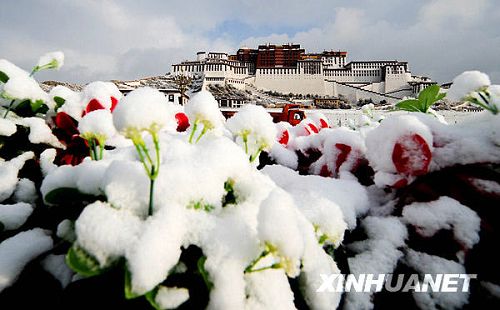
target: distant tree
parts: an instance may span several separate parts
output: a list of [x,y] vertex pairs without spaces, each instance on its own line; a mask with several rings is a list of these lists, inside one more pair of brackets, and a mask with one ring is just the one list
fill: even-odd
[[186,97],[186,93],[192,84],[193,81],[191,77],[188,76],[183,74],[175,75],[173,80],[180,92],[181,96],[181,104],[185,103],[184,102],[184,98]]

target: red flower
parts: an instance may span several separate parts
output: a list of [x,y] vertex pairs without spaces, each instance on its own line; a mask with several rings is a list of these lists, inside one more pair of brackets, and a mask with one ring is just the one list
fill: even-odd
[[319,175],[325,177],[333,177],[333,175],[331,171],[329,170],[328,165],[326,165],[326,164],[322,166],[320,171]]
[[314,168],[310,172],[318,174],[324,177],[332,177],[336,178],[339,176],[340,168],[343,167],[343,170],[347,171],[354,172],[358,169],[363,160],[363,156],[360,150],[349,145],[342,143],[335,143],[332,149],[325,150],[322,152],[328,152],[333,153],[334,156],[332,160],[328,160],[328,157],[324,154],[319,158],[316,164],[317,166],[322,165],[319,171]]
[[66,146],[65,150],[59,148],[56,158],[56,163],[62,165],[79,165],[85,157],[89,155],[89,150],[85,140],[81,138],[78,129],[78,122],[73,118],[64,112],[58,112],[54,120],[55,126],[53,130],[54,135],[58,138],[60,142]]
[[[105,109],[106,109],[102,103],[97,99],[93,98],[95,99],[90,100],[85,109],[82,113],[82,117],[86,115],[86,114],[96,110]],[[118,100],[114,97],[112,96],[110,97],[111,101],[111,106],[110,111],[113,112],[116,107],[118,103]]]
[[408,185],[408,179],[407,181],[404,177],[403,179],[400,179],[393,184],[392,187],[396,189],[402,188]]
[[392,159],[398,173],[413,176],[417,176],[425,174],[428,172],[430,163],[432,158],[432,154],[428,144],[423,137],[417,134],[411,134],[399,138],[393,148]]
[[335,162],[336,167],[335,169],[335,173],[338,174],[340,167],[347,159],[352,150],[351,146],[344,144],[340,143],[336,143],[335,146],[339,151],[339,154],[337,155],[336,164]]
[[322,129],[324,128],[328,128],[330,127],[326,121],[322,118],[320,118],[319,123],[320,121],[320,125]]
[[116,107],[118,103],[118,101],[115,97],[111,96],[111,98],[110,96],[112,104],[110,110],[112,113]]
[[286,146],[288,144],[289,140],[289,134],[288,130],[285,129],[282,134],[278,141],[278,142],[284,146]]
[[306,127],[305,127],[308,132],[309,135],[313,133],[318,133],[319,131],[317,127],[312,123],[308,123]]
[[177,123],[177,131],[179,132],[183,132],[187,130],[187,129],[190,125],[189,120],[186,114],[182,112],[178,112],[180,113],[175,114],[175,116]]
[[[78,122],[73,118],[64,112],[58,112],[54,120],[55,126],[53,130],[54,135],[58,138],[60,142],[66,146],[65,150],[59,149],[56,158],[56,163],[63,165],[67,164],[74,165],[80,164],[85,157],[90,155],[87,141],[81,137],[78,128]],[[97,99],[90,100],[82,113],[82,117],[91,112],[97,110],[106,109],[102,103]],[[111,112],[116,108],[118,101],[115,97],[111,96]]]

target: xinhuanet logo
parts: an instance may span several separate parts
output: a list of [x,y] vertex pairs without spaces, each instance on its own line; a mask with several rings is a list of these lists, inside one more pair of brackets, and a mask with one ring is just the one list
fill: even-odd
[[468,292],[470,287],[470,281],[477,278],[477,274],[426,274],[422,275],[418,274],[358,274],[360,275],[349,274],[345,275],[341,274],[321,274],[322,283],[316,291],[319,293],[326,292],[379,292],[383,290],[390,292],[448,292],[452,293],[461,292]]

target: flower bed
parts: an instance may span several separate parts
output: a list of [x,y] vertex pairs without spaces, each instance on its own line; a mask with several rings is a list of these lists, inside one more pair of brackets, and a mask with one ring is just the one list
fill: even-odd
[[[496,253],[491,250],[498,236],[500,188],[500,121],[498,113],[500,94],[484,75],[470,71],[458,77],[449,95],[468,100],[488,110],[471,121],[449,126],[429,108],[444,96],[433,86],[416,98],[397,105],[404,110],[381,119],[368,105],[354,128],[334,128],[322,114],[315,114],[293,128],[284,122],[276,124],[262,107],[247,105],[226,122],[212,95],[204,90],[194,95],[184,108],[168,102],[162,93],[150,88],[140,88],[123,97],[113,83],[91,82],[79,94],[59,85],[46,94],[32,77],[39,70],[61,67],[64,56],[58,53],[43,56],[30,74],[5,60],[0,60],[2,118],[0,122],[0,224],[0,304],[15,302],[21,307],[32,302],[47,308],[102,307],[141,309],[207,308],[218,309],[369,308],[390,305],[447,308],[491,302],[499,283]],[[471,283],[471,291],[456,294],[367,292],[363,293],[319,292],[323,275],[338,274],[476,273],[479,279]],[[28,292],[36,298],[23,298]]]

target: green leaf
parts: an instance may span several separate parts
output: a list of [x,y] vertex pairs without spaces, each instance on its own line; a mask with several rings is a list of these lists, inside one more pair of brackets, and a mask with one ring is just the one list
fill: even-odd
[[164,310],[158,304],[155,300],[156,296],[158,292],[159,287],[156,287],[156,288],[152,290],[145,294],[145,297],[147,301],[151,304],[151,306],[157,310]]
[[[131,279],[131,274],[127,267],[125,267],[125,277],[124,294],[126,299],[134,299],[143,296],[143,294],[139,294],[135,293],[132,290]],[[161,310],[161,309],[155,300],[158,290],[158,286],[153,289],[145,294],[144,295],[145,297],[152,306],[156,309]]]
[[76,201],[86,201],[91,200],[95,198],[95,196],[87,194],[81,193],[77,188],[61,187],[63,188],[58,188],[51,191],[45,195],[44,199],[47,203],[55,205],[60,205],[64,204],[73,203]]
[[191,208],[197,210],[203,210],[207,212],[209,212],[215,209],[215,206],[214,206],[210,204],[206,204],[203,200],[199,200],[201,201],[191,202],[188,206],[188,208]]
[[48,111],[48,107],[43,100],[37,100],[34,102],[30,102],[32,111],[35,113],[45,113]]
[[84,276],[88,277],[95,276],[101,274],[103,270],[101,269],[97,260],[83,249],[75,245],[73,245],[69,250],[66,256],[66,262],[69,267],[74,271]]
[[441,87],[435,84],[427,87],[423,90],[420,93],[418,99],[421,103],[423,110],[422,112],[426,113],[431,106],[437,101],[443,98],[443,94],[439,94],[440,88]]
[[446,93],[439,93],[436,97],[435,101],[438,102],[436,101],[442,100],[445,96],[446,98]]
[[31,103],[29,99],[27,99],[19,103],[15,106],[14,110],[25,110],[29,108],[31,111]]
[[237,200],[236,193],[235,195],[234,185],[235,183],[233,179],[228,179],[224,184],[224,188],[226,192],[222,200],[222,206],[224,207],[230,204],[236,204]]
[[420,101],[415,99],[409,99],[400,102],[395,105],[398,109],[413,112],[421,112]]
[[328,240],[328,236],[326,234],[322,234],[320,237],[318,242],[322,245],[323,244]]
[[198,271],[201,275],[208,289],[210,290],[213,288],[213,284],[210,279],[209,276],[209,275],[205,268],[205,263],[207,259],[207,257],[205,256],[203,256],[199,258],[197,262]]
[[132,291],[131,280],[131,274],[129,270],[125,266],[125,283],[124,290],[125,298],[128,299],[134,299],[143,295],[140,294],[137,294]]
[[1,71],[0,72],[0,82],[6,83],[9,79],[9,76],[8,75]]
[[440,87],[438,85],[434,84],[429,86],[424,89],[419,93],[418,100],[423,101],[424,101],[427,99],[434,99],[439,92]]
[[328,245],[324,246],[324,248],[325,252],[329,255],[334,259],[335,259],[335,247],[332,245]]
[[59,96],[54,96],[53,99],[56,104],[55,111],[57,112],[58,109],[64,104],[66,100],[63,98]]

